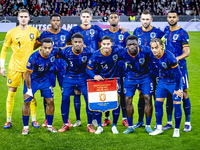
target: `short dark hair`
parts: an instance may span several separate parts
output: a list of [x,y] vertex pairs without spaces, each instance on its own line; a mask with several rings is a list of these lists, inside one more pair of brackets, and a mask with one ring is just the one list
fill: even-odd
[[51,43],[53,46],[53,42],[52,39],[48,38],[45,38],[41,40],[41,45],[42,47],[43,43]]
[[173,10],[171,10],[167,13],[169,14],[170,13],[176,13],[177,17],[178,15],[177,11]]
[[76,33],[72,35],[71,39],[73,40],[75,38],[79,38],[84,39],[84,36],[83,35],[79,33]]
[[126,38],[126,42],[129,40],[134,40],[138,41],[138,39],[135,35],[131,35]]
[[105,36],[101,39],[101,43],[103,40],[110,40],[112,43],[112,38],[109,36]]
[[143,11],[141,15],[143,14],[144,15],[149,15],[147,14],[151,15],[150,11],[148,10],[144,10],[146,11]]
[[57,13],[52,14],[50,17],[50,21],[52,18],[53,17],[59,17],[61,20],[61,16]]
[[155,38],[151,39],[150,45],[155,42],[156,43],[160,43],[158,44],[163,46],[163,43],[161,39],[159,38]]
[[109,15],[116,14],[119,18],[119,13],[117,12],[111,12],[111,14]]
[[92,12],[90,10],[86,9],[85,9],[81,11],[81,16],[83,13],[87,13],[91,15],[89,16],[92,16]]
[[20,9],[22,10],[18,11],[18,15],[21,13],[28,13],[29,16],[29,11],[26,9]]

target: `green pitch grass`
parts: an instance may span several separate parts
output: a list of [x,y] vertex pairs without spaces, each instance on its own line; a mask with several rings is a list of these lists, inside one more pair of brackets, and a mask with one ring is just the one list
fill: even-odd
[[[199,49],[200,45],[200,32],[190,32],[190,48],[191,52],[189,58],[187,58],[188,68],[189,73],[190,87],[188,91],[192,105],[191,116],[192,132],[183,132],[185,118],[184,111],[183,114],[180,130],[180,138],[172,138],[173,129],[168,130],[163,132],[163,135],[154,136],[150,136],[144,131],[144,127],[136,129],[135,133],[124,135],[123,132],[127,129],[121,123],[121,113],[117,127],[120,133],[117,135],[113,135],[111,131],[111,126],[104,127],[104,131],[102,134],[98,135],[93,134],[86,131],[87,122],[86,121],[85,103],[83,98],[81,98],[81,119],[82,127],[70,128],[70,130],[63,133],[51,133],[46,131],[46,128],[41,127],[37,129],[30,126],[28,135],[24,137],[21,133],[23,128],[22,120],[23,90],[22,86],[19,87],[16,95],[12,118],[13,127],[10,129],[2,129],[6,121],[6,101],[8,88],[6,85],[6,78],[0,76],[0,145],[0,149],[17,149],[15,150],[23,149],[79,149],[128,149],[132,150],[139,149],[174,149],[180,150],[187,149],[199,149],[200,145],[200,105],[199,99],[200,95],[199,93],[200,89],[200,70],[199,59],[200,53]],[[57,130],[61,128],[62,124],[61,112],[60,108],[61,104],[61,92],[58,86],[54,88],[55,110],[53,125]],[[44,117],[43,99],[40,96],[39,92],[36,93],[37,105],[37,120],[41,126],[45,118]],[[75,122],[75,115],[73,103],[73,97],[71,97],[70,115],[69,118],[74,125]],[[136,123],[138,118],[137,110],[138,92],[133,100],[135,110],[134,119],[134,124]],[[7,74],[8,72],[8,65],[9,59],[12,53],[10,47],[7,53],[6,64]],[[5,37],[5,33],[0,33],[0,50],[2,47],[3,41]],[[153,114],[152,121],[152,129],[155,124],[155,114]],[[163,119],[163,125],[165,125],[167,121],[165,112]],[[111,119],[112,121],[112,114]]]

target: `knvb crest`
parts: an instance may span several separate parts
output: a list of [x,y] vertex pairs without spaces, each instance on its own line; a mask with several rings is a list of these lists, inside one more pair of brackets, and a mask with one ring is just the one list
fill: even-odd
[[30,35],[30,39],[33,40],[34,38],[34,34],[32,32]]
[[87,60],[87,56],[83,56],[82,58],[82,62],[86,62]]
[[162,66],[165,68],[167,68],[167,64],[164,62],[162,62]]
[[156,37],[156,33],[155,32],[151,32],[150,36],[151,38],[155,38]]
[[144,64],[145,60],[144,58],[140,58],[139,61],[140,64]]
[[60,39],[63,43],[64,42],[66,38],[64,37],[66,36],[62,35],[61,34]]
[[118,37],[118,38],[120,41],[124,40],[124,35],[120,34]]
[[50,59],[51,63],[54,62],[55,58],[55,56],[52,56]]
[[101,93],[100,95],[99,93],[99,97],[100,101],[104,102],[106,99],[106,94],[105,93]]
[[114,55],[113,55],[112,59],[113,57],[113,61],[116,61],[118,59],[118,55],[116,54]]
[[178,34],[174,34],[173,39],[173,40],[177,40],[179,36]]

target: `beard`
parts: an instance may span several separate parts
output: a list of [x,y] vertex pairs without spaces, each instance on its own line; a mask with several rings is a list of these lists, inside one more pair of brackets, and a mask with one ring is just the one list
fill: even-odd
[[176,22],[172,24],[169,22],[168,22],[170,26],[174,26],[177,25],[177,22]]
[[111,24],[112,27],[116,27],[118,25],[116,24]]
[[150,25],[149,23],[147,26],[142,26],[146,29],[148,29]]

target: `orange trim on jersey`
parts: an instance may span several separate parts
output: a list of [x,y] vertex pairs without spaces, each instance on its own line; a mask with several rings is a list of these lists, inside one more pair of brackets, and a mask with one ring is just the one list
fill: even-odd
[[37,43],[40,44],[42,43],[37,40]]
[[178,64],[174,66],[171,68],[176,68],[178,65]]
[[185,44],[187,45],[183,45],[182,47],[189,47],[189,44]]
[[135,56],[131,55],[128,49],[127,50],[128,54],[132,57],[136,57],[138,55],[139,51],[139,47],[138,46],[138,51],[136,55]]
[[147,32],[152,30],[153,26],[151,24],[151,28],[148,30],[143,30],[143,26],[142,28],[142,31]]
[[49,57],[44,57],[41,53],[40,49],[39,51],[40,55],[44,58],[48,58]]
[[111,47],[111,51],[109,55],[107,55],[103,54],[102,49],[101,50],[102,55],[104,56],[108,56],[112,53],[112,49]]
[[72,52],[76,55],[78,55],[82,53],[83,51],[83,46],[81,52],[78,54],[74,52],[73,47],[72,48]]
[[88,66],[87,67],[88,69],[92,70],[94,69]]
[[164,55],[164,51],[163,49],[161,56],[159,57],[157,57],[155,58],[159,59]]
[[[81,28],[85,30],[87,30],[87,29],[82,27],[82,25],[80,25]],[[91,27],[91,24],[90,27],[88,29],[92,28]]]
[[109,31],[113,33],[115,33],[119,31],[119,27],[117,31],[112,31],[109,27]]
[[169,29],[171,30],[169,31],[175,31],[180,29],[181,27],[181,26],[176,29],[174,30]]
[[26,70],[32,72],[34,71],[30,69],[29,69]]
[[60,32],[60,27],[58,32],[54,32],[50,30],[51,33],[56,34]]

